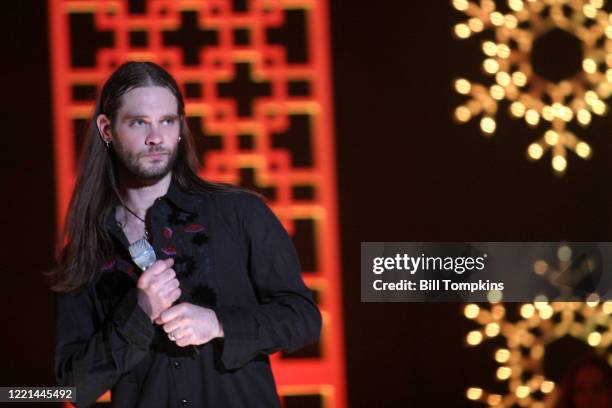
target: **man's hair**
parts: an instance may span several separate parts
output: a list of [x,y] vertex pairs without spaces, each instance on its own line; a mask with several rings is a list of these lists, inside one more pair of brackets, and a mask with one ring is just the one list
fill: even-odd
[[199,161],[196,154],[194,141],[186,122],[184,100],[177,84],[170,74],[161,67],[151,62],[127,62],[122,65],[111,75],[102,88],[86,134],[75,186],[69,206],[62,236],[58,245],[56,267],[48,273],[52,290],[59,292],[68,292],[76,290],[94,279],[101,264],[109,259],[113,253],[113,245],[105,225],[112,208],[122,202],[119,192],[118,165],[117,158],[113,148],[105,145],[100,136],[96,121],[99,114],[104,114],[111,119],[111,129],[114,129],[121,104],[121,96],[127,92],[138,87],[159,86],[168,89],[176,98],[180,123],[181,142],[177,144],[178,153],[172,169],[172,178],[184,190],[199,192],[213,192],[248,191],[239,187],[223,183],[208,182],[198,176]]

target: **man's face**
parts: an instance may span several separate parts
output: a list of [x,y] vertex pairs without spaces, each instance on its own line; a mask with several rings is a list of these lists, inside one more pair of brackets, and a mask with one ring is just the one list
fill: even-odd
[[125,93],[121,98],[121,107],[118,112],[113,131],[113,144],[118,158],[123,165],[135,178],[145,181],[152,181],[161,179],[170,172],[174,164],[178,150],[177,146],[180,129],[176,97],[166,88],[157,86],[135,88]]

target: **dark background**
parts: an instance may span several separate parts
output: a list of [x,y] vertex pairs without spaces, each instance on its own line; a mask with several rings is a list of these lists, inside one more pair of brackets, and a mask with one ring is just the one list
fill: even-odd
[[[330,6],[341,253],[343,279],[348,396],[349,406],[472,406],[464,398],[466,386],[477,385],[495,389],[492,343],[468,350],[463,339],[473,324],[462,317],[461,304],[365,304],[360,302],[359,259],[360,241],[554,241],[559,240],[610,241],[610,218],[608,208],[612,197],[606,184],[611,172],[612,147],[608,138],[609,117],[595,119],[591,127],[577,134],[592,144],[596,155],[586,162],[569,153],[568,173],[562,178],[554,177],[548,154],[538,163],[527,162],[524,149],[545,130],[531,130],[521,121],[509,119],[503,108],[499,116],[497,133],[491,140],[481,137],[476,120],[461,126],[451,122],[452,111],[463,99],[451,92],[452,79],[460,75],[477,81],[483,79],[479,66],[482,60],[479,45],[484,37],[459,42],[451,37],[451,28],[462,19],[447,1],[409,2],[400,0],[380,2],[336,0]],[[52,130],[46,1],[7,1],[3,3],[2,125],[1,162],[4,191],[0,210],[3,250],[2,273],[2,370],[0,385],[53,385],[54,311],[52,297],[40,274],[52,266],[55,226]],[[550,68],[560,64],[551,48]],[[558,353],[574,349],[569,345]]]

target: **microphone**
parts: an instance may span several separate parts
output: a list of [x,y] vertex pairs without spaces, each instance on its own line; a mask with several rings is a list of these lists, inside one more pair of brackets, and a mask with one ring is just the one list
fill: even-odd
[[149,267],[156,261],[156,255],[153,248],[150,244],[147,239],[143,238],[135,242],[129,246],[129,251],[133,261],[143,272]]
[[[129,251],[133,261],[143,272],[148,268],[157,261],[156,256],[154,249],[145,237],[140,239],[129,246]],[[196,354],[200,355],[199,349],[195,345],[191,345]],[[175,303],[179,302],[180,298],[175,302]]]

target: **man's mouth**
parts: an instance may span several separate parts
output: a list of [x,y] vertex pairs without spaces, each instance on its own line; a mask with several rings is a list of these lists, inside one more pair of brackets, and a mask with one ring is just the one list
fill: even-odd
[[151,153],[146,153],[142,155],[145,157],[154,160],[159,160],[163,158],[169,154],[165,152],[149,152]]

